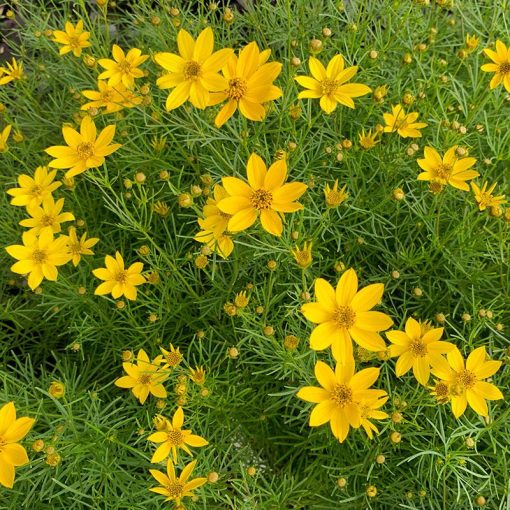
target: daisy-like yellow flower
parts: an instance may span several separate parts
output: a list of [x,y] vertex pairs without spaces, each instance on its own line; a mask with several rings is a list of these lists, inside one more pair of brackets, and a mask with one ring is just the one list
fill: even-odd
[[133,91],[128,89],[121,83],[111,87],[105,80],[98,80],[98,90],[85,90],[81,93],[91,101],[81,106],[81,110],[87,110],[91,108],[105,108],[104,113],[113,113],[121,110],[124,108],[131,108],[138,105],[142,102],[141,96],[136,95]]
[[12,488],[14,483],[15,475],[15,467],[26,465],[29,461],[25,448],[18,443],[26,436],[34,424],[35,420],[28,417],[22,417],[17,419],[15,406],[12,401],[3,405],[0,410],[0,484],[7,488]]
[[7,141],[9,137],[12,127],[12,125],[7,125],[2,131],[0,134],[0,153],[2,153],[7,152],[8,148]]
[[319,325],[315,327],[310,336],[310,347],[315,350],[322,350],[331,346],[333,355],[336,360],[342,362],[353,356],[352,339],[359,345],[369,351],[384,351],[386,346],[379,332],[387,329],[392,326],[393,322],[389,316],[381,312],[370,311],[381,301],[385,286],[381,283],[371,284],[358,291],[358,280],[355,270],[351,268],[343,273],[335,289],[325,280],[319,277],[315,282],[315,296],[318,302],[302,304],[301,310],[305,317],[312,322]]
[[356,108],[353,99],[370,93],[371,89],[366,85],[358,83],[345,83],[354,77],[358,70],[358,66],[344,68],[344,60],[341,54],[337,54],[331,59],[326,68],[316,57],[309,57],[309,69],[312,76],[296,76],[295,79],[298,83],[307,89],[299,93],[298,98],[320,98],[320,106],[328,115],[335,110],[338,104],[346,106],[350,108]]
[[141,404],[144,404],[149,394],[151,394],[157,398],[163,399],[167,397],[167,392],[162,383],[167,379],[169,375],[168,371],[160,367],[160,359],[156,358],[151,362],[146,352],[141,348],[137,354],[136,364],[127,361],[122,364],[124,371],[129,375],[118,378],[115,382],[115,386],[126,389],[131,389],[134,396],[138,399]]
[[196,108],[204,109],[210,102],[210,92],[225,91],[228,87],[228,81],[218,71],[225,66],[228,60],[233,54],[233,50],[229,48],[222,49],[214,52],[214,35],[211,28],[207,27],[198,35],[196,42],[186,30],[181,29],[177,36],[179,55],[172,53],[157,53],[153,59],[167,72],[157,80],[157,86],[161,89],[173,89],[166,101],[166,110],[176,109],[189,99]]
[[291,251],[298,266],[304,269],[310,266],[313,260],[312,253],[312,242],[305,242],[302,249],[297,247]]
[[6,63],[7,67],[0,67],[0,86],[11,82],[11,81],[24,79],[23,65],[21,61],[18,63],[14,57],[11,63]]
[[63,126],[62,131],[67,146],[53,146],[45,149],[45,152],[56,159],[52,160],[48,166],[52,168],[65,169],[69,169],[64,176],[70,178],[80,174],[91,168],[95,168],[101,166],[104,162],[106,156],[111,154],[120,148],[122,144],[111,144],[115,133],[115,125],[110,125],[104,128],[98,136],[94,121],[87,115],[81,122],[80,129],[80,133],[69,126]]
[[451,390],[451,386],[447,381],[436,380],[433,386],[429,386],[428,388],[430,391],[431,395],[433,395],[438,403],[442,404],[446,404],[451,400],[452,394]]
[[182,361],[183,357],[180,351],[179,347],[175,348],[171,343],[170,346],[170,351],[165,350],[164,348],[160,347],[164,360],[167,366],[173,368],[179,365]]
[[227,79],[228,86],[224,91],[211,93],[208,106],[215,105],[227,99],[227,103],[220,109],[215,119],[215,127],[221,127],[235,112],[238,108],[243,116],[253,121],[262,121],[266,115],[266,108],[262,105],[278,98],[282,95],[281,89],[272,83],[281,72],[282,64],[277,62],[266,63],[272,50],[267,49],[261,52],[256,42],[252,42],[240,50],[238,58],[235,54],[231,56],[226,65],[222,70],[222,74]]
[[161,443],[155,451],[151,460],[152,463],[157,463],[163,460],[172,454],[173,462],[177,463],[177,453],[179,448],[183,450],[187,453],[192,456],[192,453],[188,447],[202,447],[210,444],[205,439],[197,435],[193,435],[191,430],[183,430],[182,427],[184,423],[184,413],[182,407],[178,407],[171,421],[167,420],[166,429],[154,433],[149,436],[148,440],[154,443]]
[[419,112],[411,112],[406,114],[402,105],[392,106],[392,113],[384,113],[383,115],[386,126],[383,128],[385,133],[397,132],[401,137],[406,138],[410,137],[415,138],[422,136],[420,129],[426,128],[428,124],[421,122],[416,122],[419,116]]
[[114,258],[108,254],[105,258],[105,268],[99,268],[92,271],[95,277],[105,281],[95,289],[95,295],[102,295],[111,294],[114,299],[124,296],[130,300],[135,300],[137,296],[137,291],[136,287],[146,282],[145,277],[141,273],[143,269],[143,263],[139,262],[135,262],[125,269],[124,262],[122,255],[117,251]]
[[62,212],[64,205],[65,198],[58,199],[56,202],[51,195],[50,195],[43,200],[42,205],[27,207],[27,212],[32,217],[20,221],[19,224],[24,227],[30,228],[30,232],[38,235],[46,229],[54,233],[59,233],[61,230],[61,223],[72,221],[75,219],[74,215],[69,212]]
[[28,285],[33,291],[41,283],[44,278],[54,282],[58,276],[57,267],[63,265],[68,262],[71,258],[67,245],[67,241],[66,236],[60,236],[55,240],[51,229],[44,229],[38,237],[31,232],[27,232],[23,233],[22,238],[23,245],[13,245],[6,247],[6,251],[14,258],[19,261],[11,266],[11,270],[15,273],[24,275],[28,274]]
[[359,132],[359,143],[362,148],[366,150],[368,150],[372,148],[377,144],[381,141],[377,140],[378,132],[373,133],[370,129],[366,135],[364,128],[360,134]]
[[142,55],[141,49],[135,48],[130,49],[126,54],[118,45],[114,44],[112,50],[113,60],[104,58],[98,60],[99,65],[105,69],[98,77],[99,80],[108,79],[108,85],[113,87],[121,83],[128,89],[133,87],[136,79],[144,76],[144,72],[138,67],[150,57],[147,55]]
[[232,215],[228,223],[228,231],[233,232],[243,231],[253,225],[259,216],[263,228],[272,235],[281,236],[283,229],[282,216],[286,213],[293,212],[303,209],[303,205],[295,201],[306,191],[307,187],[304,183],[294,182],[285,184],[287,177],[287,164],[284,159],[276,161],[267,170],[265,164],[261,157],[253,153],[250,157],[247,164],[247,171],[248,183],[236,177],[224,177],[222,181],[224,188],[230,196],[218,202],[217,207],[224,213]]
[[472,182],[471,185],[475,200],[477,203],[480,211],[484,211],[488,207],[496,207],[506,203],[505,195],[500,195],[494,196],[493,193],[497,185],[497,183],[492,184],[488,189],[488,183],[489,182],[485,181],[481,189],[480,189],[476,183]]
[[182,498],[195,496],[192,491],[203,485],[207,482],[207,478],[197,478],[189,480],[197,461],[193,461],[184,467],[179,477],[176,476],[174,463],[168,458],[167,467],[167,475],[157,470],[149,470],[151,474],[162,486],[151,488],[149,490],[161,495],[166,496],[166,501],[175,501],[176,505],[180,505]]
[[343,185],[345,186],[338,191],[338,178],[334,183],[333,187],[330,187],[329,183],[327,183],[324,189],[325,200],[328,208],[333,208],[337,207],[343,203],[347,199],[349,195],[346,191],[347,185]]
[[91,238],[87,239],[87,232],[83,233],[79,240],[77,236],[75,227],[70,227],[68,233],[68,245],[72,258],[73,265],[76,267],[80,261],[82,255],[93,255],[94,253],[90,248],[99,242],[99,238]]
[[303,400],[317,404],[311,412],[309,423],[310,427],[317,427],[329,422],[333,434],[341,443],[345,440],[351,427],[358,428],[362,425],[362,402],[374,400],[386,396],[386,392],[382,390],[369,389],[375,382],[379,375],[380,369],[373,367],[365,369],[355,373],[355,365],[352,356],[341,363],[336,364],[335,371],[322,361],[318,361],[315,366],[315,376],[321,387],[315,387],[309,386],[301,388],[297,393],[297,397]]
[[83,28],[84,25],[82,20],[79,20],[75,26],[70,22],[66,22],[65,27],[65,31],[58,30],[53,32],[54,37],[53,41],[64,46],[62,46],[59,51],[59,55],[63,55],[72,51],[75,57],[80,57],[83,48],[91,47],[92,45],[89,40],[90,32],[84,31]]
[[24,206],[31,208],[38,206],[47,198],[51,196],[52,192],[59,188],[63,184],[59,181],[54,181],[57,171],[55,170],[48,172],[48,167],[44,166],[36,167],[33,177],[25,174],[18,175],[18,181],[19,187],[7,190],[7,194],[13,197],[10,202],[11,205],[18,206]]
[[473,350],[465,362],[458,348],[453,349],[446,354],[447,359],[442,357],[435,360],[432,369],[433,374],[449,385],[450,389],[450,398],[454,415],[457,419],[463,414],[468,404],[476,412],[485,417],[489,416],[486,400],[496,400],[504,398],[500,390],[493,384],[483,381],[494,375],[499,369],[502,363],[494,360],[487,360],[486,348],[482,346]]
[[421,385],[426,386],[429,380],[430,374],[430,367],[437,358],[455,348],[454,344],[440,340],[444,332],[444,328],[433,328],[423,334],[421,324],[411,317],[406,320],[405,328],[405,332],[394,330],[388,331],[385,333],[387,337],[392,343],[389,348],[389,353],[391,357],[399,357],[396,364],[396,374],[398,378],[406,373],[412,368],[415,377]]
[[476,163],[476,159],[472,157],[458,158],[456,154],[458,146],[456,145],[447,150],[443,157],[433,148],[429,146],[424,147],[424,159],[418,159],[417,163],[424,171],[419,174],[417,179],[421,180],[435,182],[442,186],[449,184],[454,187],[465,191],[469,191],[469,185],[465,182],[479,176],[479,173],[469,169]]
[[466,46],[466,50],[470,53],[476,49],[478,47],[480,39],[476,36],[467,34],[465,38]]
[[496,51],[487,48],[483,50],[486,56],[488,56],[493,62],[481,66],[481,70],[485,72],[491,72],[495,73],[490,82],[490,89],[494,89],[502,82],[507,92],[510,92],[510,49],[502,41],[498,40],[496,42]]
[[198,367],[194,368],[196,369],[190,368],[190,377],[193,382],[199,385],[201,385],[205,384],[206,377],[206,373],[203,367],[196,366]]
[[379,410],[387,401],[389,397],[385,396],[381,398],[371,399],[362,399],[359,404],[361,416],[361,425],[370,439],[373,439],[374,433],[379,435],[379,429],[369,420],[373,419],[382,420],[388,418],[388,413]]

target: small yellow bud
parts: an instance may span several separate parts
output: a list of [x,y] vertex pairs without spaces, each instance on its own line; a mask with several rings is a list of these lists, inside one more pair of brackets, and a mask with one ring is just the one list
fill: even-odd
[[377,455],[375,460],[377,464],[383,464],[385,461],[386,460],[384,455],[380,454],[378,455]]
[[210,472],[207,477],[209,483],[216,483],[219,479],[219,475],[218,473],[213,471],[214,472]]
[[346,487],[347,483],[347,480],[345,478],[341,477],[337,479],[337,483],[338,487],[342,488],[342,489]]
[[401,442],[402,437],[400,433],[398,432],[392,432],[390,436],[390,439],[392,443],[397,444]]
[[367,496],[371,498],[372,498],[376,497],[377,493],[377,489],[375,486],[371,485],[367,487],[366,492]]
[[64,397],[65,393],[65,384],[59,381],[53,381],[50,385],[48,392],[51,396],[57,399]]

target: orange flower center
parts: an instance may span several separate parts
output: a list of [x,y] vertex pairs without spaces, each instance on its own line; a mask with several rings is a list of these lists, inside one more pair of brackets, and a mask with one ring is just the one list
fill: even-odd
[[250,198],[252,206],[258,210],[262,210],[269,209],[273,199],[272,193],[262,189],[260,189],[253,192],[252,196]]
[[427,349],[426,344],[424,344],[420,339],[416,340],[414,340],[409,344],[409,348],[414,357],[425,357],[427,354]]
[[449,399],[450,391],[448,384],[444,382],[441,381],[436,383],[434,390],[435,395],[438,401],[442,403],[446,403]]
[[338,87],[338,83],[336,80],[332,80],[332,79],[328,78],[324,79],[320,82],[322,90],[322,95],[329,95],[334,93]]
[[450,178],[452,170],[452,166],[447,164],[442,163],[439,165],[434,169],[435,177],[446,181]]
[[229,80],[229,87],[226,92],[229,97],[234,100],[238,100],[246,94],[247,88],[247,83],[245,79],[239,78],[233,78]]
[[93,143],[89,142],[82,142],[77,146],[76,150],[80,159],[86,160],[93,156],[94,152],[94,147]]
[[470,370],[465,369],[457,373],[456,378],[456,383],[465,389],[469,389],[473,387],[476,383],[477,379],[476,375]]
[[180,363],[182,356],[177,352],[168,352],[165,356],[166,361],[171,367],[176,366]]
[[41,225],[45,227],[50,226],[52,226],[55,221],[55,217],[52,215],[47,214],[43,214],[40,221]]
[[345,384],[336,384],[331,393],[331,399],[335,401],[336,405],[337,403],[339,407],[344,407],[349,404],[353,401],[353,393],[351,388]]
[[333,315],[333,319],[337,324],[341,328],[350,329],[355,323],[356,318],[356,314],[350,306],[346,305],[339,305],[336,309]]
[[499,74],[505,75],[509,73],[510,73],[510,62],[505,62],[500,64],[499,65]]
[[199,63],[194,61],[187,61],[184,68],[184,73],[185,79],[190,80],[195,80],[200,76],[201,72],[201,67]]
[[169,495],[170,498],[175,499],[181,498],[183,494],[184,490],[184,485],[181,481],[177,480],[176,480],[171,483],[165,487],[168,491]]
[[171,445],[176,446],[183,444],[184,440],[183,442],[184,437],[181,431],[177,429],[166,432],[168,433],[167,434],[167,440]]
[[128,275],[126,270],[122,270],[117,272],[114,277],[114,280],[121,284],[125,284],[127,280]]
[[33,251],[32,258],[36,263],[42,264],[47,260],[47,256],[46,252],[42,250],[37,249]]
[[139,376],[138,383],[145,385],[147,385],[151,384],[152,380],[152,378],[150,374],[143,374]]

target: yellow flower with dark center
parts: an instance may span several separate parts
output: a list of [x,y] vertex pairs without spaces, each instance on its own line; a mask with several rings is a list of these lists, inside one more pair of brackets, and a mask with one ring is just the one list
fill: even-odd
[[191,430],[183,430],[182,427],[184,423],[184,413],[182,407],[178,407],[171,421],[167,420],[167,425],[166,429],[153,433],[148,437],[148,441],[155,443],[162,443],[156,450],[153,455],[151,461],[153,463],[157,463],[163,460],[172,454],[173,462],[176,463],[178,450],[180,448],[190,455],[193,455],[188,446],[195,447],[202,447],[210,444],[205,439],[197,435],[193,435]]
[[67,212],[62,212],[64,204],[64,198],[58,199],[56,202],[51,195],[43,200],[42,205],[32,206],[27,207],[27,211],[31,218],[25,219],[19,222],[21,226],[30,228],[30,232],[38,235],[46,229],[54,233],[59,233],[61,230],[61,223],[75,220],[74,214]]
[[326,68],[316,57],[309,57],[309,68],[312,76],[296,76],[294,79],[301,85],[307,89],[299,93],[298,98],[320,98],[320,106],[325,112],[329,114],[335,110],[338,104],[346,106],[350,108],[356,108],[353,99],[370,93],[371,89],[366,85],[358,83],[345,83],[354,77],[358,70],[358,66],[344,68],[344,60],[341,54],[337,54],[331,59]]
[[60,31],[58,30],[53,32],[54,37],[53,41],[63,45],[59,50],[59,54],[62,55],[72,51],[75,57],[80,57],[83,48],[91,47],[92,45],[88,40],[90,36],[90,32],[84,31],[83,28],[83,21],[79,20],[75,27],[71,22],[66,22],[65,27],[65,31]]
[[338,178],[334,183],[333,187],[330,187],[329,183],[325,185],[324,192],[326,204],[329,208],[333,208],[337,207],[343,203],[347,199],[349,195],[346,191],[347,186],[346,185],[338,191]]
[[108,85],[107,81],[102,80],[98,80],[98,90],[85,90],[81,93],[91,101],[81,106],[81,110],[87,110],[91,108],[105,108],[105,113],[113,113],[121,110],[125,107],[129,109],[142,103],[142,97],[136,95],[133,91],[128,89],[121,83],[114,86]]
[[410,316],[405,323],[405,332],[395,330],[387,331],[385,334],[392,344],[389,348],[390,357],[399,357],[396,364],[396,374],[398,378],[406,373],[412,368],[415,377],[421,385],[426,386],[429,380],[430,374],[430,367],[440,357],[455,348],[454,344],[440,340],[443,334],[444,328],[434,328],[424,333],[420,324]]
[[374,147],[375,147],[376,144],[380,142],[381,141],[376,139],[379,133],[376,131],[374,134],[371,129],[366,135],[364,128],[360,134],[359,132],[359,141],[360,145],[363,149],[368,150]]
[[71,259],[71,255],[68,249],[66,236],[60,236],[55,240],[51,229],[44,229],[38,237],[31,232],[25,232],[22,236],[23,245],[14,245],[6,247],[6,251],[14,258],[18,260],[15,264],[11,266],[11,271],[18,274],[28,275],[28,285],[33,291],[41,283],[44,278],[54,282],[58,276],[57,267],[65,264]]
[[72,256],[72,261],[74,266],[76,267],[80,261],[82,255],[93,255],[94,253],[90,248],[99,242],[99,238],[91,238],[87,239],[87,232],[83,233],[79,240],[77,236],[75,227],[70,227],[68,234],[68,244],[69,250]]
[[7,125],[2,131],[0,134],[0,153],[2,153],[7,152],[8,148],[7,141],[9,137],[12,127],[12,125]]
[[335,371],[322,361],[318,361],[315,366],[315,376],[321,387],[315,387],[309,386],[301,388],[297,393],[297,397],[303,400],[317,404],[311,412],[309,423],[310,427],[317,427],[329,422],[333,434],[341,443],[345,440],[351,427],[358,428],[362,425],[362,409],[365,413],[365,419],[367,419],[366,401],[371,402],[387,395],[384,390],[369,389],[376,381],[380,372],[379,368],[371,367],[355,373],[355,365],[352,356],[336,364]]
[[23,64],[20,60],[19,64],[14,57],[11,63],[6,63],[7,67],[0,67],[0,85],[3,85],[15,80],[20,80],[24,78]]
[[312,253],[312,242],[305,242],[302,249],[297,247],[291,251],[298,266],[304,269],[310,266],[313,260]]
[[471,183],[472,190],[480,211],[483,211],[489,207],[496,207],[506,203],[505,195],[494,196],[493,193],[497,185],[497,183],[492,184],[488,189],[488,183],[489,182],[485,181],[481,189],[475,183]]
[[278,160],[267,169],[263,160],[257,155],[253,153],[250,157],[247,164],[247,171],[248,183],[236,177],[224,177],[222,181],[224,188],[230,196],[218,202],[217,207],[223,212],[232,216],[228,222],[228,231],[233,232],[243,231],[253,225],[259,216],[263,228],[272,235],[281,236],[283,229],[282,216],[286,213],[293,212],[303,209],[303,205],[295,201],[306,191],[307,185],[298,182],[286,183],[287,175],[287,164],[285,160]]
[[179,365],[183,358],[179,348],[175,349],[171,343],[170,346],[170,351],[165,350],[164,348],[160,347],[163,357],[167,366],[173,368]]
[[189,99],[194,106],[201,109],[205,108],[209,104],[210,92],[218,92],[228,89],[228,81],[219,74],[219,70],[225,66],[229,58],[233,55],[233,50],[229,48],[222,49],[213,53],[214,45],[214,36],[212,28],[208,27],[199,34],[196,42],[186,30],[181,29],[177,36],[179,55],[172,53],[157,53],[153,59],[168,72],[157,80],[157,86],[162,89],[173,89],[166,101],[166,110],[176,109]]
[[387,329],[392,326],[393,322],[389,316],[381,312],[370,311],[381,301],[385,286],[381,283],[369,285],[358,291],[358,279],[355,271],[351,268],[343,273],[335,289],[325,280],[319,277],[315,282],[315,292],[316,302],[302,305],[301,310],[305,317],[312,322],[319,325],[315,327],[310,336],[310,347],[315,350],[322,350],[331,346],[334,358],[339,362],[350,359],[353,355],[352,340],[369,351],[384,351],[386,346],[379,332]]
[[143,263],[139,262],[133,263],[126,270],[122,255],[117,251],[114,258],[108,254],[105,258],[105,268],[99,268],[92,271],[95,277],[105,281],[95,289],[95,295],[102,295],[111,294],[114,299],[124,296],[130,300],[135,300],[137,296],[137,291],[136,287],[147,282],[141,273],[143,269]]
[[485,346],[473,350],[465,361],[457,347],[447,353],[447,359],[441,357],[434,360],[432,370],[433,374],[449,385],[452,408],[455,417],[459,418],[464,412],[468,404],[476,412],[485,417],[489,416],[486,400],[496,400],[504,398],[500,390],[493,384],[483,381],[494,375],[499,369],[502,363],[499,361],[487,360]]
[[203,485],[207,482],[207,478],[197,478],[189,480],[197,461],[193,461],[184,467],[179,477],[176,476],[174,463],[168,458],[167,467],[167,475],[161,472],[153,469],[149,470],[151,475],[162,485],[148,490],[166,496],[166,501],[174,501],[179,506],[183,497],[193,497],[194,495],[192,491]]
[[370,439],[373,439],[374,433],[379,435],[379,429],[369,420],[374,419],[380,420],[388,418],[388,413],[379,410],[387,401],[389,397],[385,396],[384,397],[370,400],[362,399],[359,404],[361,415],[361,425]]
[[133,87],[136,79],[144,76],[144,72],[138,67],[150,57],[147,55],[142,55],[141,49],[135,48],[130,49],[127,54],[115,43],[112,48],[113,59],[98,59],[99,65],[105,69],[98,77],[99,80],[108,79],[108,85],[113,87],[121,83],[128,89]]
[[110,125],[105,128],[97,135],[96,127],[94,122],[88,115],[81,121],[80,133],[68,126],[63,126],[62,131],[67,146],[53,146],[45,149],[45,152],[56,159],[52,160],[48,165],[50,168],[69,169],[64,176],[68,179],[86,171],[87,169],[99,167],[104,163],[106,156],[118,150],[121,146],[120,144],[111,144],[115,133],[115,125]]
[[59,181],[54,181],[57,171],[55,170],[48,172],[48,167],[44,166],[36,167],[33,177],[25,174],[18,175],[18,180],[19,188],[10,188],[6,193],[13,197],[10,202],[11,205],[20,206],[25,206],[28,208],[39,206],[45,199],[51,196],[52,192],[59,188],[63,184]]
[[266,108],[262,105],[280,97],[282,93],[280,88],[272,84],[281,72],[282,64],[277,62],[267,63],[271,51],[268,49],[261,52],[256,42],[252,42],[240,50],[239,56],[232,55],[221,71],[228,84],[225,90],[211,94],[208,106],[215,105],[227,99],[227,103],[221,108],[215,119],[215,127],[221,127],[235,112],[238,108],[243,116],[253,121],[262,121],[266,115]]
[[406,114],[402,105],[392,106],[392,113],[384,113],[383,117],[386,124],[383,131],[387,133],[396,132],[402,137],[407,139],[407,137],[416,138],[422,136],[420,129],[426,128],[428,124],[421,122],[416,122],[419,116],[419,112],[411,112]]
[[0,412],[0,484],[7,488],[12,488],[14,483],[15,475],[15,467],[26,465],[29,461],[25,448],[18,443],[26,436],[34,424],[35,420],[28,417],[17,418],[15,406],[13,402],[8,402],[1,407]]
[[501,41],[497,39],[496,44],[496,51],[487,48],[483,50],[486,56],[488,56],[493,62],[481,66],[482,71],[495,73],[490,82],[490,89],[494,89],[502,82],[507,92],[510,92],[510,52],[508,47]]
[[455,145],[448,150],[442,158],[434,148],[427,146],[424,149],[424,159],[418,159],[416,163],[425,171],[418,175],[418,180],[430,181],[441,185],[442,186],[449,184],[454,187],[465,191],[469,191],[469,186],[465,181],[478,177],[480,173],[469,169],[476,163],[476,159],[471,157],[461,158],[456,157],[456,153],[458,146]]

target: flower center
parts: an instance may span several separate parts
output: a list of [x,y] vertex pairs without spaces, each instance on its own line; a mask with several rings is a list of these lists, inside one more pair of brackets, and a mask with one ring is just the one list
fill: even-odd
[[167,432],[167,440],[171,445],[176,446],[183,444],[183,435],[181,431],[179,430],[173,430]]
[[7,443],[6,442],[3,438],[4,437],[0,437],[0,453],[2,452],[3,448]]
[[181,355],[179,353],[175,352],[167,352],[169,353],[165,355],[166,362],[171,366],[176,366],[180,363],[181,359]]
[[452,166],[447,164],[442,163],[435,168],[435,173],[436,177],[440,179],[447,180],[449,179],[452,171]]
[[483,192],[478,195],[477,199],[479,203],[482,207],[487,207],[488,205],[489,207],[492,202],[492,194],[485,192]]
[[175,480],[170,484],[166,486],[167,491],[168,489],[169,496],[170,498],[175,499],[181,498],[183,494],[184,484],[178,480]]
[[121,271],[119,271],[115,274],[114,279],[116,281],[121,284],[125,284],[127,280],[127,271],[125,270]]
[[44,214],[41,218],[40,222],[42,226],[46,227],[48,226],[52,226],[55,220],[55,217],[51,215],[47,214]]
[[327,204],[332,205],[339,205],[344,199],[344,194],[340,192],[336,191],[330,191],[327,193],[326,200]]
[[141,384],[145,385],[149,385],[151,382],[151,375],[149,374],[143,374],[139,376],[138,382]]
[[201,72],[201,67],[199,63],[194,61],[189,61],[185,63],[184,71],[184,75],[187,80],[195,80],[200,76]]
[[354,324],[356,319],[356,314],[350,306],[346,305],[339,305],[336,309],[333,315],[333,319],[339,327],[347,329],[351,328]]
[[427,349],[426,344],[425,344],[420,340],[414,340],[409,344],[409,348],[414,357],[425,357],[427,354]]
[[42,190],[42,188],[38,185],[34,185],[31,189],[30,191],[32,195],[38,196],[41,194]]
[[118,63],[118,68],[121,72],[125,74],[129,74],[131,71],[131,65],[127,60],[123,60],[123,61]]
[[227,95],[232,99],[237,100],[244,96],[247,90],[247,84],[245,79],[239,78],[233,78],[229,80],[229,87],[227,91]]
[[94,150],[93,152],[94,146],[91,142],[83,142],[78,145],[76,150],[80,159],[86,160],[93,156]]
[[102,92],[100,97],[102,102],[107,103],[111,102],[113,94],[111,90],[106,90]]
[[446,403],[449,399],[450,393],[450,389],[447,383],[439,381],[435,386],[434,391],[434,392],[438,401],[441,403]]
[[338,82],[335,80],[329,79],[327,78],[321,81],[322,92],[322,95],[329,95],[334,93],[338,87]]
[[298,264],[303,265],[307,264],[309,261],[310,257],[308,252],[303,250],[300,250],[296,252],[296,257]]
[[269,208],[272,202],[273,198],[272,193],[262,189],[254,191],[250,199],[253,207],[259,210],[264,210]]
[[456,378],[456,383],[463,387],[465,389],[469,389],[474,386],[477,380],[476,375],[470,370],[465,369],[457,373]]
[[37,263],[41,264],[47,260],[47,256],[46,252],[42,250],[37,249],[33,251],[32,258],[32,259]]
[[76,254],[80,254],[81,252],[81,247],[80,243],[76,243],[69,245],[69,250],[70,248],[71,253]]
[[499,65],[499,73],[505,75],[509,73],[510,73],[510,62],[504,62]]
[[348,386],[344,384],[337,384],[331,392],[331,399],[335,401],[336,405],[337,403],[339,407],[344,407],[353,401],[352,399],[353,395],[352,389]]
[[74,49],[80,48],[80,42],[79,37],[78,37],[74,35],[73,36],[69,36],[69,39],[68,44]]

